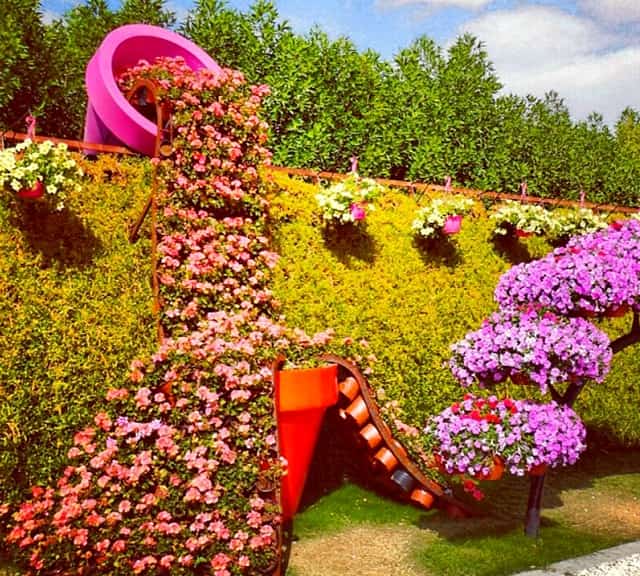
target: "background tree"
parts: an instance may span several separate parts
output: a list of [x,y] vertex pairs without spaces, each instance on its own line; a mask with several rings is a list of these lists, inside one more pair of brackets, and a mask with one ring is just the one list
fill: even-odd
[[[244,11],[229,7],[224,0],[197,0],[179,29],[224,66],[240,69],[251,83],[267,83],[273,92],[265,104],[265,115],[272,128],[270,142],[276,164],[343,171],[349,168],[351,155],[359,156],[362,174],[440,183],[447,174],[461,185],[514,193],[525,180],[532,195],[578,199],[582,190],[589,200],[637,205],[640,200],[640,118],[638,112],[628,107],[612,130],[596,112],[584,121],[574,121],[561,96],[551,90],[543,98],[499,94],[501,85],[481,40],[469,35],[460,36],[445,53],[431,38],[421,36],[387,62],[372,50],[360,52],[347,37],[332,39],[318,27],[303,35],[294,33],[289,23],[280,17],[273,0],[256,0]],[[76,138],[81,138],[86,104],[84,77],[87,62],[106,34],[119,25],[138,21],[171,28],[177,23],[165,0],[124,0],[116,11],[104,0],[84,0],[50,23],[43,23],[39,0],[1,0],[4,18],[0,25],[0,46],[5,56],[0,64],[0,126],[24,130],[24,118],[29,109],[38,116],[40,133]],[[37,65],[46,59],[48,67]]]
[[30,111],[35,115],[42,111],[46,104],[42,98],[46,94],[47,76],[47,69],[40,64],[48,59],[49,45],[45,36],[45,27],[43,23],[39,0],[0,0],[2,17],[0,21],[0,51],[2,55],[0,62],[0,130],[11,129],[25,131],[24,118]]

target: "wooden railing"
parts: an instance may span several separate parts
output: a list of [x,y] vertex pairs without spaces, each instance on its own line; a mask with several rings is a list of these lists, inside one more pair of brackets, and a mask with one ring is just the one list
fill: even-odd
[[[459,187],[447,188],[443,185],[381,178],[374,178],[377,182],[383,186],[407,190],[411,194],[441,192],[447,192],[469,196],[479,200],[484,199],[498,201],[512,200],[527,203],[534,203],[551,207],[588,208],[597,211],[630,214],[639,212],[640,208],[631,207],[612,204],[575,201],[557,198],[546,198],[517,194],[513,194]],[[91,150],[103,153],[130,155],[136,154],[126,147],[85,142],[74,140],[42,136],[34,136],[35,141],[51,140],[55,143],[65,143],[70,149],[85,150]],[[341,180],[347,178],[349,174],[337,173],[326,171],[316,171],[308,169],[277,166],[269,166],[268,171],[316,180]],[[22,141],[28,138],[27,134],[13,131],[0,132],[0,142],[5,140]]]
[[[598,211],[615,212],[629,214],[639,212],[640,208],[635,208],[611,204],[603,204],[588,202],[582,202],[563,199],[547,198],[517,194],[502,193],[461,187],[452,187],[448,188],[443,185],[439,185],[382,178],[374,178],[375,181],[384,186],[408,190],[412,194],[421,193],[446,192],[465,195],[479,200],[483,199],[499,201],[509,200],[546,205],[553,207],[569,207],[574,208],[583,207]],[[312,179],[316,181],[323,180],[341,180],[346,178],[350,175],[325,171],[315,171],[306,169],[271,166],[270,170],[277,173],[284,173],[288,175]]]

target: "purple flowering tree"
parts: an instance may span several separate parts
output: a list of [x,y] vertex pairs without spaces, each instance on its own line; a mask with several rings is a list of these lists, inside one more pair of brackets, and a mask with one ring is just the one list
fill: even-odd
[[[640,341],[640,220],[616,221],[607,229],[571,239],[566,247],[558,248],[539,260],[514,266],[500,278],[494,296],[501,309],[484,321],[480,329],[469,333],[452,347],[450,366],[453,374],[465,388],[473,384],[483,387],[509,379],[516,383],[536,384],[543,393],[549,393],[558,405],[570,408],[585,385],[590,381],[602,382],[607,375],[613,354]],[[532,475],[525,529],[527,536],[538,536],[540,521],[540,507],[545,475]],[[633,313],[631,328],[628,333],[612,341],[586,318],[624,315]],[[539,428],[552,450],[559,449],[562,425],[548,415]],[[572,458],[562,463],[572,463]]]

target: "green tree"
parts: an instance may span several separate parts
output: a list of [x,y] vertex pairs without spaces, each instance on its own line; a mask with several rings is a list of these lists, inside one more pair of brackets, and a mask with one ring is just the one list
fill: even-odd
[[440,76],[445,65],[445,61],[440,48],[429,37],[423,36],[414,41],[409,47],[402,50],[394,57],[394,69],[385,81],[386,99],[390,107],[386,124],[381,128],[386,135],[384,139],[387,149],[386,156],[391,159],[390,174],[393,178],[402,179],[406,178],[432,180],[440,180],[448,171],[444,152],[443,133],[439,126],[443,104],[440,100],[438,87]]
[[491,147],[494,134],[492,119],[495,115],[495,99],[501,86],[482,42],[473,36],[466,34],[457,39],[448,51],[446,62],[438,79],[438,100],[441,104],[438,116],[438,131],[442,136],[449,172],[455,181],[468,185],[477,186],[486,184],[485,174],[490,162],[490,158],[486,153]]
[[640,205],[640,113],[632,108],[626,108],[621,114],[615,128],[615,136],[616,150],[613,160],[608,166],[606,177],[606,196],[608,201],[622,203],[634,206]]
[[176,20],[175,13],[165,7],[166,3],[165,0],[123,0],[122,4],[116,15],[116,19],[120,24],[143,23],[168,28],[175,26]]
[[0,129],[26,130],[24,120],[28,113],[39,114],[44,108],[43,97],[46,92],[47,67],[43,65],[48,59],[48,46],[45,36],[45,28],[41,20],[40,0],[0,0],[0,51],[2,55],[0,62]]

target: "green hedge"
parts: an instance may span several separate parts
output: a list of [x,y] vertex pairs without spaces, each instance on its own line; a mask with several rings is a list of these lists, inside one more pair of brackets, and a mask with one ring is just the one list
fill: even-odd
[[[151,308],[149,244],[146,233],[134,246],[127,241],[126,226],[137,217],[149,192],[148,163],[104,157],[93,163],[83,163],[87,174],[82,193],[69,198],[68,209],[60,214],[49,213],[38,205],[18,205],[5,194],[0,199],[0,460],[0,500],[15,501],[32,485],[50,483],[64,465],[74,432],[88,424],[106,389],[118,385],[132,360],[154,350],[155,332]],[[511,265],[510,259],[543,254],[549,247],[537,238],[505,251],[490,241],[490,225],[480,204],[475,219],[467,218],[449,250],[430,251],[414,244],[410,226],[417,201],[393,190],[384,195],[377,210],[368,217],[367,236],[327,236],[314,207],[315,186],[277,177],[272,200],[272,229],[281,260],[275,279],[275,290],[290,324],[311,332],[333,327],[339,336],[367,339],[377,360],[371,381],[380,396],[401,401],[409,422],[418,424],[463,393],[444,366],[450,344],[475,327],[495,308],[491,295],[499,275]],[[632,347],[615,358],[612,373],[604,384],[586,387],[577,408],[589,424],[624,444],[640,441],[640,414],[637,409],[640,356]],[[613,334],[620,331],[629,319],[602,323]]]
[[133,160],[119,162],[107,156],[92,163],[81,161],[86,172],[82,192],[70,198],[63,213],[52,213],[44,205],[16,203],[6,191],[0,197],[0,379],[0,494],[0,500],[13,500],[31,486],[51,482],[62,470],[74,433],[88,424],[107,388],[116,386],[126,376],[131,359],[152,348],[155,336],[151,302],[149,244],[145,237],[133,246],[127,240],[127,224],[137,216],[149,192],[148,164]]
[[[491,226],[484,207],[478,202],[474,217],[465,217],[461,232],[445,245],[427,246],[416,244],[411,231],[411,223],[418,206],[427,202],[427,197],[412,198],[400,192],[388,191],[379,202],[377,210],[368,215],[366,235],[326,234],[315,206],[315,186],[276,175],[272,203],[276,245],[281,257],[274,288],[290,324],[312,331],[333,327],[339,337],[366,338],[377,361],[371,381],[380,397],[399,401],[409,423],[420,426],[427,417],[460,397],[464,393],[444,365],[449,356],[449,346],[471,329],[477,329],[484,318],[496,309],[492,294],[499,276],[515,262],[545,254],[551,247],[542,240],[534,237],[508,246],[491,241]],[[605,383],[589,385],[578,403],[577,410],[591,427],[622,443],[637,443],[640,439],[640,413],[637,408],[640,355],[632,348],[615,358],[611,374]],[[630,321],[604,321],[600,324],[614,337]],[[502,391],[522,397],[533,390],[505,386]]]

